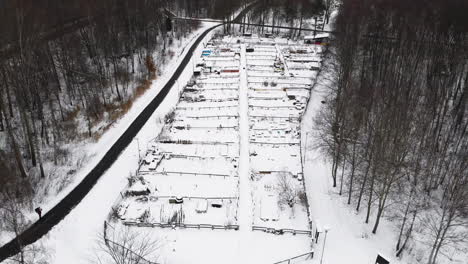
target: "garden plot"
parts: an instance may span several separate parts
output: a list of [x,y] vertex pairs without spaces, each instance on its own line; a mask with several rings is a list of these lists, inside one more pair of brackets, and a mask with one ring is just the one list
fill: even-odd
[[[182,93],[181,98],[172,115],[165,117],[166,125],[144,158],[138,174],[130,179],[131,184],[123,191],[119,202],[114,207],[113,214],[121,225],[130,225],[141,230],[162,234],[170,238],[170,246],[165,254],[176,260],[184,254],[185,262],[192,255],[204,260],[208,256],[213,258],[211,247],[222,244],[219,261],[223,262],[224,254],[239,254],[243,256],[258,255],[258,259],[265,260],[265,255],[272,254],[270,263],[311,250],[311,237],[290,234],[310,234],[309,219],[303,187],[299,128],[300,120],[309,96],[313,76],[308,68],[295,69],[292,76],[288,71],[291,54],[283,44],[288,44],[287,40],[255,38],[230,37],[210,41],[205,48],[208,52],[197,61],[194,76]],[[278,249],[274,254],[263,252],[265,245]],[[232,232],[212,231],[212,229],[236,229]],[[195,245],[202,238],[212,244]],[[146,227],[173,227],[169,229],[150,229]],[[249,245],[262,244],[261,250]],[[247,48],[253,48],[255,52],[247,52]]]
[[[253,229],[267,231],[281,234],[287,230],[300,230],[299,233],[310,234],[309,218],[303,184],[300,142],[300,118],[306,106],[310,92],[310,86],[315,75],[310,72],[310,68],[300,68],[304,73],[298,70],[289,71],[291,51],[286,47],[273,46],[268,48],[270,52],[274,53],[274,59],[266,60],[260,60],[255,56],[247,56],[249,68],[248,76],[249,120],[249,145],[252,180],[253,218]],[[314,56],[314,50],[306,47],[302,47],[305,51],[307,58]],[[254,50],[261,49],[254,45]],[[298,45],[296,49],[302,48]]]
[[204,108],[202,109],[218,108],[233,107],[238,107],[238,104],[239,105],[237,100],[231,100],[233,101],[229,101],[209,102],[189,102],[181,101],[176,108],[176,111],[180,109],[199,109]]
[[[301,110],[296,108],[297,107],[278,108],[264,107],[257,107],[251,106],[250,109],[251,113],[253,113],[249,116],[252,118],[263,118],[261,117],[267,118],[269,117],[273,119],[279,118],[288,119],[290,120],[284,120],[287,122],[293,122],[294,120],[298,120],[298,118],[302,112]],[[270,125],[266,127],[270,128]]]
[[264,98],[259,99],[253,98],[255,99],[249,100],[249,106],[255,107],[272,108],[272,109],[277,108],[284,108],[293,109],[300,108],[300,106],[298,107],[294,104],[296,100],[290,100],[286,98],[281,99],[273,98],[272,99]]
[[228,87],[231,87],[238,84],[239,83],[239,79],[237,78],[209,78],[205,79],[202,79],[198,81],[198,83],[205,84],[220,85]]
[[[151,191],[150,195],[160,197],[195,197],[212,198],[229,197],[233,198],[237,197],[238,180],[234,177],[225,178],[221,177],[216,177],[205,175],[188,175],[181,177],[161,177],[153,175],[151,171],[147,173],[140,174],[145,177],[145,185],[139,187],[144,191],[147,187]],[[215,184],[218,188],[210,188],[210,184]],[[129,191],[133,189],[130,188]]]
[[279,89],[265,89],[259,90],[261,89],[256,90],[252,89],[249,89],[249,98],[262,99],[270,99],[268,98],[275,99],[283,99],[285,95],[285,92]]
[[254,144],[250,143],[250,153],[251,167],[252,171],[256,172],[263,171],[267,172],[270,171],[284,171],[286,170],[290,172],[294,175],[299,175],[302,173],[301,160],[301,155],[300,150],[298,145],[284,145],[262,144]]
[[173,113],[165,118],[166,125],[140,164],[139,175],[129,179],[129,185],[122,195],[121,200],[115,208],[113,214],[124,223],[130,225],[195,227],[206,226],[232,228],[236,229],[239,191],[238,169],[239,163],[239,57],[237,48],[225,45],[221,47],[210,46],[197,64],[196,74],[185,88]]
[[[175,116],[175,120],[179,118],[183,120],[187,118],[194,118],[201,117],[199,118],[208,117],[212,117],[214,114],[212,110],[205,108],[197,108],[193,107],[191,108],[183,108],[177,109]],[[238,116],[238,108],[237,106],[234,106],[230,107],[221,107],[223,116]]]
[[237,99],[238,97],[238,91],[236,90],[224,89],[220,88],[215,90],[203,89],[192,90],[192,91],[184,93],[182,100],[195,101],[196,99],[203,98],[207,100],[221,99],[228,98]]
[[250,132],[250,142],[252,143],[275,144],[275,145],[286,144],[288,145],[293,144],[299,144],[300,142],[299,135],[296,131],[292,132],[289,130],[285,130],[279,129],[273,130],[254,130]]
[[[174,225],[197,225],[205,223],[209,223],[212,225],[217,225],[226,226],[235,225],[237,220],[237,198],[218,198],[214,199],[208,198],[164,198],[153,196],[143,197],[129,197],[124,199],[114,214],[126,224],[131,225],[138,225],[138,223],[143,223],[146,225],[152,225],[156,226],[169,224]],[[176,203],[177,199],[183,203]]]
[[[260,117],[250,116],[252,121],[250,125],[250,129],[254,131],[258,130],[277,131],[275,130],[288,131],[292,131],[296,132],[300,128],[300,124],[298,118],[291,119],[274,116],[268,116]],[[272,112],[270,111],[264,111],[267,112]]]
[[277,85],[281,84],[284,85],[299,85],[310,84],[311,80],[308,78],[301,78],[284,76],[275,78],[274,76],[268,77],[250,77],[249,75],[248,79],[249,83],[262,83],[266,82],[273,83]]
[[252,52],[254,53],[250,53],[247,55],[247,59],[252,60],[275,60],[277,56],[276,57],[276,52]]
[[172,127],[172,128],[163,131],[160,136],[158,140],[164,141],[195,142],[193,143],[201,142],[205,142],[214,144],[219,143],[239,143],[239,136],[237,131],[233,129],[229,129],[223,128],[221,129],[217,128],[200,130],[188,129],[180,130]]
[[279,77],[284,76],[284,73],[277,72],[273,71],[253,71],[247,75],[250,77]]
[[304,62],[299,62],[287,61],[288,67],[289,69],[294,70],[310,70],[315,68],[320,67],[320,62],[316,61]]
[[275,70],[274,66],[269,65],[263,66],[248,65],[247,69],[248,69],[249,74],[254,73],[253,71],[258,72],[274,72]]
[[[204,60],[206,67],[219,68],[238,68],[239,66],[240,65],[238,60]],[[209,68],[208,71],[209,73]]]
[[[181,155],[203,157],[216,157],[220,156],[227,157],[238,157],[239,153],[239,149],[238,144],[210,144],[212,145],[204,144],[185,144],[165,143],[159,142],[156,144],[159,151],[163,153],[170,153],[174,155]],[[146,155],[150,158],[151,156]]]
[[[219,129],[226,128],[231,128],[236,129],[238,126],[238,118],[235,116],[219,117],[215,119],[210,117],[188,116],[182,119],[174,121],[173,126],[175,127],[189,129],[204,129],[221,128]],[[228,114],[230,113],[225,113]]]
[[273,228],[277,230],[286,229],[301,230],[308,231],[310,227],[307,211],[307,204],[303,187],[303,183],[296,178],[288,171],[278,171],[276,172],[265,172],[254,175],[253,200],[254,206],[254,226],[259,226]]
[[170,175],[181,176],[193,174],[196,175],[202,174],[203,175],[208,175],[224,177],[232,177],[237,176],[237,160],[234,158],[230,159],[222,158],[207,158],[185,157],[179,158],[169,157],[164,157],[157,167],[154,171],[153,175]]
[[235,57],[233,56],[209,56],[211,57],[207,57],[203,58],[203,61],[208,62],[213,62],[213,61],[217,62],[221,61],[232,62],[237,61]]

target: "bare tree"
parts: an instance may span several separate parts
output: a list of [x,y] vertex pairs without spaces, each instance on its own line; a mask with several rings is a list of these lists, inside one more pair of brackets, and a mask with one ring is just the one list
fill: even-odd
[[300,192],[298,187],[294,184],[291,173],[286,172],[281,172],[278,176],[277,189],[279,200],[277,201],[281,204],[284,204],[289,206],[291,208],[295,207],[294,206],[298,201]]
[[118,230],[111,230],[107,229],[103,234],[99,235],[95,254],[96,258],[95,262],[100,264],[104,263],[127,264],[155,264],[159,256],[159,251],[162,245],[161,241],[156,236],[156,238],[147,233],[137,231],[129,227],[125,227]]
[[[17,237],[27,228],[30,223],[26,218],[23,211],[25,207],[31,207],[25,198],[26,197],[19,197],[5,189],[0,193],[0,197],[3,201],[0,205],[0,220],[5,230],[12,232]],[[43,264],[47,263],[48,256],[48,252],[41,242],[26,246],[23,246],[19,240],[19,246],[20,250],[18,254],[6,260],[6,263],[11,264],[17,263],[22,264]]]

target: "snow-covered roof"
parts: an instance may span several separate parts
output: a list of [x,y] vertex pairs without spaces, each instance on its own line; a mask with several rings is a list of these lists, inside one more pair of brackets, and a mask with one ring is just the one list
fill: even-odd
[[319,33],[319,34],[307,36],[304,37],[305,40],[318,39],[323,38],[327,38],[331,35],[328,33]]

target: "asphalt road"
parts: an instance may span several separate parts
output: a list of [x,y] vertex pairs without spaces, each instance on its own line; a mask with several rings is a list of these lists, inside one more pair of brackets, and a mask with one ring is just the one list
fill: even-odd
[[[207,34],[212,30],[222,25],[221,24],[212,27],[203,32],[192,45],[173,75],[159,93],[138,116],[129,127],[119,138],[100,161],[82,181],[62,200],[39,220],[32,225],[21,234],[4,245],[0,249],[0,262],[19,253],[20,249],[35,242],[45,235],[55,226],[60,223],[89,192],[100,178],[112,165],[117,159],[123,150],[131,143],[134,138],[165,98],[189,62],[196,48]],[[238,22],[253,6],[257,2],[252,2],[254,3],[247,7],[233,20]]]

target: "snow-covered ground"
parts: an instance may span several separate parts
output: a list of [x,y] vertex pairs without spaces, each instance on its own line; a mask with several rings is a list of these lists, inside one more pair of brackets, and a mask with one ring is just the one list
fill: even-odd
[[[102,231],[102,224],[119,193],[127,183],[127,177],[137,169],[139,152],[143,155],[147,147],[147,143],[157,136],[163,127],[162,121],[166,115],[177,103],[180,90],[192,75],[192,68],[188,66],[174,87],[163,102],[140,132],[135,139],[120,156],[114,164],[102,177],[91,191],[71,213],[45,237],[37,243],[42,243],[48,248],[52,259],[49,263],[87,263],[82,257],[89,252],[88,248],[95,239],[97,234]],[[90,171],[133,120],[155,96],[165,84],[177,67],[188,50],[183,46],[178,57],[167,65],[166,72],[156,81],[152,85],[145,95],[136,100],[131,109],[124,117],[114,124],[114,127],[101,137],[100,141],[89,146],[87,150],[93,155],[88,162],[77,174],[77,176],[71,184],[58,195],[54,197],[46,204],[40,204],[44,211],[48,211],[78,184],[86,174]],[[188,46],[195,40],[196,36],[216,24],[212,23],[204,23],[198,31],[194,32]],[[196,54],[200,54],[203,47],[201,44]],[[211,36],[210,34],[204,40],[205,44]],[[31,214],[31,219],[36,219],[37,215]],[[4,237],[3,241],[7,241],[11,237]]]
[[[261,38],[239,38],[227,36],[222,39],[213,39],[206,48],[211,54],[198,59],[197,66],[202,68],[201,74],[192,80],[181,95],[181,99],[161,133],[151,144],[150,150],[144,155],[137,182],[124,188],[112,210],[110,223],[120,229],[125,224],[139,231],[152,233],[165,241],[159,263],[271,263],[312,251],[312,232],[306,205],[298,200],[292,208],[280,202],[278,190],[279,178],[284,174],[294,190],[303,191],[300,145],[300,117],[304,111],[313,79],[300,74],[296,76],[285,76],[285,69],[291,61],[282,55],[290,53],[286,41]],[[271,55],[262,59],[268,62],[268,71],[258,66],[247,64],[265,53]],[[199,225],[230,228],[235,225],[235,230],[202,230]],[[252,76],[262,76],[269,81],[268,88]],[[202,247],[193,243],[196,238],[204,238]],[[249,47],[261,52],[246,52]],[[147,232],[148,225],[154,227]],[[211,63],[216,60],[216,67]],[[281,230],[288,230],[296,235]]]
[[[322,62],[320,46],[306,46],[290,40],[254,37],[248,38],[231,36],[210,40],[209,34],[194,57],[192,67],[188,67],[174,88],[131,144],[79,205],[39,243],[45,244],[52,258],[50,263],[91,263],[94,259],[95,241],[103,229],[103,222],[114,215],[111,225],[118,229],[128,224],[132,229],[159,239],[162,246],[155,261],[166,264],[221,263],[241,263],[270,264],[309,252],[315,251],[315,258],[301,257],[289,263],[323,263],[330,264],[353,263],[374,263],[377,253],[392,257],[396,233],[392,224],[384,220],[377,234],[371,234],[369,226],[363,223],[361,215],[356,213],[332,187],[329,165],[313,146],[317,145],[313,136],[313,119],[321,104],[323,88],[320,84],[312,87]],[[177,64],[173,62],[164,78],[158,80],[146,95],[139,99],[127,116],[120,120],[90,151],[96,153],[79,175],[84,175],[98,161],[100,155],[160,89]],[[294,189],[306,191],[309,207],[299,201],[292,208],[279,202],[280,198],[276,189],[282,177],[289,180]],[[239,226],[229,230],[217,230],[193,228],[163,228],[139,224],[174,223],[174,214],[180,223],[190,225]],[[274,229],[289,229],[314,233],[318,230],[330,229],[326,235],[322,232],[316,241],[307,234],[273,234]],[[194,84],[190,81],[195,65],[204,62],[203,71]],[[391,263],[418,263],[410,256],[400,260],[391,258]],[[202,49],[210,49],[214,53],[201,60]],[[42,207],[47,210],[61,199],[62,195]],[[128,176],[139,175],[134,185],[129,186]],[[166,116],[174,110],[172,122],[164,122]],[[260,226],[268,231],[252,230]],[[192,83],[183,92],[186,82]],[[253,48],[254,52],[246,52],[247,48]],[[213,25],[205,23],[204,28]]]
[[[310,132],[313,131],[313,119],[321,104],[323,94],[323,88],[319,85],[314,88],[306,113],[303,118],[302,129],[303,148],[306,152],[304,166],[304,177],[311,213],[313,216],[314,230],[318,222],[323,232],[327,226],[330,229],[327,234],[323,263],[331,264],[340,263],[375,263],[376,258],[379,253],[387,257],[393,256],[393,249],[395,245],[395,234],[397,234],[388,223],[382,224],[376,236],[371,234],[371,226],[365,224],[361,215],[356,214],[355,208],[347,206],[344,198],[339,196],[337,190],[332,188],[331,167],[324,159],[323,154],[313,147],[317,145]],[[318,240],[318,247],[316,247],[316,256],[319,256],[313,261],[318,261],[322,253],[323,245],[325,234],[322,232]],[[407,259],[400,260],[392,259],[390,263],[414,263]]]
[[[217,24],[205,22],[201,24],[200,28],[179,41],[175,41],[171,48],[176,55],[173,60],[168,60],[163,69],[163,73],[158,78],[145,93],[144,95],[135,100],[130,110],[121,118],[112,124],[111,128],[101,136],[97,142],[87,142],[74,145],[70,145],[67,147],[72,152],[71,156],[76,160],[73,164],[76,171],[71,178],[67,178],[68,183],[64,184],[55,182],[47,186],[49,195],[43,198],[41,202],[33,205],[42,207],[44,214],[52,208],[80,183],[83,179],[98,163],[113,144],[121,135],[138,115],[160,91],[167,81],[172,75],[188,50],[188,48],[203,31]],[[154,138],[159,134],[159,130],[162,126],[161,121],[170,108],[172,108],[177,100],[178,92],[172,94],[173,103],[167,103],[167,108],[158,114],[153,115],[150,122],[155,125],[155,129],[147,132],[148,136],[148,140],[143,141],[148,142],[150,138]],[[13,234],[8,232],[0,232],[0,244],[6,243],[13,238]],[[37,214],[33,211],[29,212],[25,212],[25,217],[32,222],[37,219]],[[189,69],[176,85],[181,89],[183,80],[190,78],[192,73]],[[141,149],[143,152],[147,145],[138,147],[137,140],[127,148],[136,150]],[[194,64],[195,60],[189,63],[189,65]],[[208,42],[208,36],[204,42]]]
[[[395,248],[399,230],[395,223],[385,218],[382,219],[376,235],[371,233],[373,225],[364,223],[365,211],[356,212],[355,206],[347,205],[347,195],[340,196],[338,188],[332,188],[331,164],[325,160],[323,154],[315,147],[319,145],[314,136],[314,118],[320,108],[330,84],[331,77],[326,72],[322,72],[311,94],[311,99],[302,120],[302,147],[305,160],[304,165],[304,178],[315,232],[317,224],[322,231],[329,227],[325,244],[325,251],[323,246],[325,238],[324,232],[319,236],[318,243],[315,251],[316,257],[312,263],[318,263],[323,252],[323,263],[327,264],[346,263],[375,263],[378,254],[384,256],[393,264],[407,264],[426,263],[425,257],[430,250],[430,244],[425,242],[427,238],[422,226],[417,227],[414,235],[415,245],[406,250],[401,259],[395,257]],[[449,253],[439,258],[438,263],[444,264],[453,263],[463,264],[468,263],[467,256],[468,252],[456,251],[452,249]],[[370,217],[376,217],[372,213]]]
[[[253,37],[248,39],[230,36],[209,41],[210,34],[193,59],[193,67],[188,67],[174,88],[131,144],[77,207],[40,242],[46,245],[52,258],[51,263],[89,263],[93,256],[96,239],[103,229],[104,221],[113,215],[112,226],[119,228],[127,223],[133,229],[159,238],[163,242],[158,263],[273,263],[309,252],[313,249],[309,214],[304,203],[298,200],[293,207],[280,203],[277,187],[281,175],[285,175],[294,190],[303,191],[300,140],[300,115],[304,112],[313,80],[306,65],[297,76],[286,75],[286,69],[292,61],[288,59],[290,52],[288,44],[301,45],[287,40]],[[159,223],[174,223],[174,221],[189,225],[210,224],[216,226],[239,226],[230,230],[218,230],[191,228],[159,228]],[[200,55],[204,48],[214,51],[205,62],[203,73],[195,79],[190,80],[196,65],[203,62]],[[246,51],[251,47],[265,53],[276,55],[266,57],[261,67],[249,63],[259,61]],[[158,81],[150,91],[156,93],[162,85]],[[281,231],[282,229],[303,231],[296,234]],[[211,67],[211,74],[207,69],[212,61],[216,61],[216,67]],[[136,174],[133,185],[129,186],[129,177]],[[138,223],[150,224],[156,227],[138,227]],[[144,95],[141,104],[151,99]],[[318,52],[311,50],[311,55],[320,56]],[[126,125],[119,122],[117,127]]]

